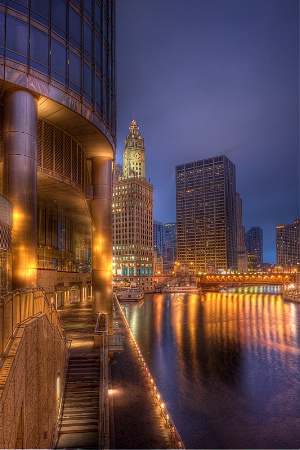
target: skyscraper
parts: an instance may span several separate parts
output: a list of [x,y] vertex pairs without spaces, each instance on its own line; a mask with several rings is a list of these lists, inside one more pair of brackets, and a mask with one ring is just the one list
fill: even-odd
[[174,264],[176,260],[176,223],[165,223],[163,226],[163,263],[164,271],[167,272],[173,271],[174,267]]
[[[111,272],[112,240],[111,208],[112,194],[112,163],[114,159],[116,139],[115,88],[115,0],[66,1],[62,0],[34,1],[18,1],[2,0],[0,6],[0,144],[1,192],[12,206],[12,269],[9,273],[12,289],[42,286],[50,296],[59,298],[60,294],[55,288],[60,284],[71,294],[76,285],[93,283],[93,312],[106,311],[112,315],[112,276]],[[92,275],[85,273],[92,270]]]
[[245,241],[247,252],[249,254],[256,255],[257,257],[257,265],[261,265],[263,262],[263,230],[259,227],[251,227],[247,232],[246,234]]
[[278,265],[284,266],[299,265],[300,263],[300,219],[296,219],[294,224],[280,225],[276,226],[276,260]]
[[135,120],[133,119],[129,128],[130,133],[126,137],[123,156],[124,168],[124,175],[119,177],[113,184],[113,273],[116,281],[126,281],[134,284],[143,286],[147,291],[153,289],[153,187],[146,179],[146,157],[143,137],[139,134],[139,128]]
[[237,202],[236,202],[237,232],[237,270],[240,272],[247,272],[248,269],[247,264],[247,254],[245,244],[245,230],[243,225],[242,224],[242,200],[239,194],[237,192],[236,198]]
[[160,257],[162,256],[163,248],[163,223],[158,221],[154,221],[153,224],[153,239],[154,251],[158,252],[157,253],[157,256]]
[[115,156],[116,134],[115,97],[115,0],[0,0],[0,255],[1,293],[7,293],[1,300],[0,316],[1,330],[1,367],[6,367],[7,357],[10,362],[9,376],[1,376],[1,419],[0,448],[54,448],[61,411],[68,361],[72,351],[59,323],[55,307],[92,295],[92,314],[95,324],[100,312],[106,314],[109,334],[113,334],[112,249],[112,167]]
[[205,272],[213,272],[221,270],[235,270],[237,266],[236,204],[236,187],[235,166],[225,155],[176,166],[176,213],[177,235],[177,259],[179,263],[192,273]]

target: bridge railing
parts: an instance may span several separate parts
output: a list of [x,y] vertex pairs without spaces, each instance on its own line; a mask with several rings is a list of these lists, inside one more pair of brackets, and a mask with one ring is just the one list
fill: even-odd
[[15,329],[19,324],[31,317],[39,313],[45,313],[52,324],[56,326],[62,338],[66,341],[65,333],[62,327],[54,304],[50,303],[49,302],[43,288],[39,287],[35,288],[23,289],[13,291],[0,298],[0,355],[4,352],[5,348]]

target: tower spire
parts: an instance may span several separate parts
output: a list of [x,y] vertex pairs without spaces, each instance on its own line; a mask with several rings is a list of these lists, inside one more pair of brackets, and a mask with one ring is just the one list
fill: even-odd
[[124,178],[134,177],[145,178],[145,153],[144,140],[142,136],[140,135],[138,126],[134,117],[129,127],[130,132],[127,136],[125,140],[125,147],[123,155],[124,167]]

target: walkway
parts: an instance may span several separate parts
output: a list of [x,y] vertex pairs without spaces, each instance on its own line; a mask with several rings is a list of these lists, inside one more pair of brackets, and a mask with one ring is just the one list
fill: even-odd
[[134,345],[118,309],[116,310],[119,327],[118,333],[123,337],[124,352],[115,355],[115,362],[111,367],[111,377],[112,399],[115,428],[115,446],[111,448],[122,449],[162,449],[173,448],[163,419],[160,415],[159,409],[151,394],[146,376],[137,357]]
[[72,340],[66,383],[65,398],[63,409],[63,414],[59,433],[59,437],[56,448],[98,448],[99,391],[99,349],[94,348],[94,336],[93,336],[95,325],[92,320],[91,300],[86,300],[81,302],[73,303],[67,306],[61,308],[58,312],[68,340]]
[[[141,367],[132,342],[119,311],[117,311],[117,319],[119,327],[117,333],[122,335],[124,346],[124,352],[116,354],[111,367],[111,373],[110,418],[111,424],[110,449],[156,449],[173,448],[158,408],[151,395],[144,372]],[[97,448],[98,438],[95,426],[95,400],[90,398],[90,412],[85,408],[86,402],[78,401],[78,390],[87,389],[94,395],[96,376],[91,376],[92,368],[82,369],[97,358],[99,350],[93,347],[93,334],[95,325],[92,320],[91,299],[63,307],[59,311],[59,315],[68,338],[72,340],[70,361],[68,371],[69,376],[67,390],[72,395],[69,397],[70,403],[64,411],[64,418],[60,432],[57,448]]]

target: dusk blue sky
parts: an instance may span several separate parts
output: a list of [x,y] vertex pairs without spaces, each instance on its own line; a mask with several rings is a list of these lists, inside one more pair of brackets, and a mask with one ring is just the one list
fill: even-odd
[[154,188],[154,219],[164,223],[176,221],[175,186],[175,165],[225,154],[236,166],[237,189],[243,201],[243,221],[246,231],[253,226],[261,226],[264,234],[264,262],[276,263],[275,225],[292,223],[300,217],[299,206],[299,0],[117,0],[117,127],[118,133],[117,162],[122,163],[125,137],[134,114],[146,146],[146,174]]

